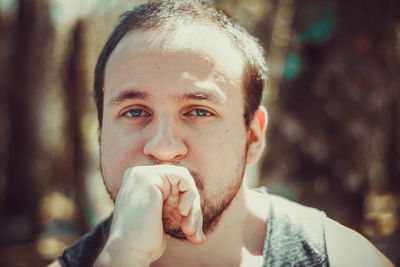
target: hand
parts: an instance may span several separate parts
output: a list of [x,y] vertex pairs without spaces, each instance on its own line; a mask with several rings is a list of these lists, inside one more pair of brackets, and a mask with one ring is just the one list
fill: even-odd
[[205,239],[202,229],[202,217],[199,194],[192,177],[186,168],[170,165],[157,165],[155,166],[141,166],[128,169],[124,176],[122,184],[116,199],[112,223],[108,239],[96,263],[110,263],[124,266],[128,263],[141,263],[137,266],[147,266],[152,262],[158,259],[164,253],[166,244],[166,235],[163,228],[162,218],[168,218],[179,226],[189,241],[194,244],[201,244]]

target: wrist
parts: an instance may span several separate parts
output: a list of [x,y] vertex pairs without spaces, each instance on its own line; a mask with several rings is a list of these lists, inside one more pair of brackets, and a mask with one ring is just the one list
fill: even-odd
[[95,267],[112,266],[124,266],[145,267],[149,266],[152,262],[152,258],[150,254],[135,248],[131,248],[124,243],[120,238],[116,237],[109,237],[106,243],[98,257],[94,265]]

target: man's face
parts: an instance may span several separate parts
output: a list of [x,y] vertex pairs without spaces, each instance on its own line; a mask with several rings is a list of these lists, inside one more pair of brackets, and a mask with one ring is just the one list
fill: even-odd
[[[172,32],[159,30],[145,31],[137,30],[127,34],[121,41],[110,56],[105,73],[104,112],[101,133],[101,161],[103,177],[107,189],[114,201],[120,188],[125,171],[131,167],[144,165],[173,164],[186,167],[193,175],[200,194],[204,220],[204,231],[208,231],[212,222],[226,207],[237,193],[242,181],[246,158],[247,133],[243,118],[244,108],[242,89],[243,60],[228,38],[216,29],[204,26],[180,26]],[[166,223],[163,228],[172,235],[178,230]]]

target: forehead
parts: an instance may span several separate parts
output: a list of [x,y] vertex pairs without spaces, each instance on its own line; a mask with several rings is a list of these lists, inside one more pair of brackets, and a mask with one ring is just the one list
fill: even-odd
[[139,68],[144,65],[153,64],[155,69],[157,61],[166,60],[173,67],[178,64],[180,60],[186,61],[185,68],[192,69],[208,66],[213,68],[213,73],[228,78],[231,84],[241,85],[244,66],[244,62],[240,52],[226,35],[214,26],[195,24],[190,25],[182,25],[174,28],[167,26],[155,29],[147,30],[135,30],[125,35],[111,54],[106,67],[105,74],[105,79],[118,74],[114,72],[121,72],[121,66],[127,65],[131,68]]

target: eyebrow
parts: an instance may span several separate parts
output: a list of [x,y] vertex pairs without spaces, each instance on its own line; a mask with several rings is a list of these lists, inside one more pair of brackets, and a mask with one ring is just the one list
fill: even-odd
[[[212,102],[216,104],[220,104],[220,105],[224,104],[226,99],[225,95],[220,93],[210,92],[206,90],[196,90],[191,92],[180,95],[174,98],[176,102],[191,100],[199,100]],[[127,100],[138,99],[146,100],[150,98],[149,94],[145,92],[141,92],[134,90],[128,90],[122,92],[116,96],[112,98],[109,102],[109,106],[115,106],[120,104]]]
[[177,101],[194,100],[203,100],[211,102],[218,104],[224,104],[226,98],[224,94],[200,90],[199,91],[195,90],[197,91],[190,92],[177,97]]
[[148,99],[149,97],[150,96],[146,93],[133,90],[127,90],[129,91],[124,91],[119,94],[111,99],[109,102],[109,105],[114,106],[114,105],[118,105],[127,100],[136,99]]

